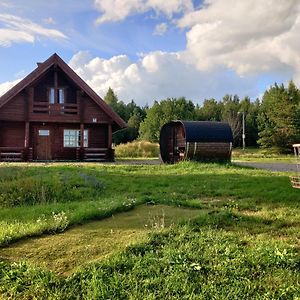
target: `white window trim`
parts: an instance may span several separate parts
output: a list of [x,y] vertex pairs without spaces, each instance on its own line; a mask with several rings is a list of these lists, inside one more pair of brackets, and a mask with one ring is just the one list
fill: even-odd
[[[64,148],[76,148],[80,147],[80,130],[78,129],[64,129],[63,132],[63,144]],[[88,133],[88,129],[85,129],[84,132],[84,145],[83,145],[85,148],[88,147],[88,138],[89,140]]]

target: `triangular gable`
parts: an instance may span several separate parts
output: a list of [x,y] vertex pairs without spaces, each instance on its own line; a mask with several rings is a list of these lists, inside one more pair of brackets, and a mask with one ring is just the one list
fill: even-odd
[[127,127],[127,125],[121,117],[117,114],[105,103],[103,99],[99,96],[87,85],[85,81],[78,76],[55,52],[51,57],[50,57],[43,63],[39,63],[37,68],[34,70],[22,80],[18,83],[12,88],[0,97],[0,108],[11,100],[25,88],[29,85],[43,76],[47,71],[51,67],[56,64],[70,79],[92,99],[107,115],[111,117],[114,122],[121,128]]

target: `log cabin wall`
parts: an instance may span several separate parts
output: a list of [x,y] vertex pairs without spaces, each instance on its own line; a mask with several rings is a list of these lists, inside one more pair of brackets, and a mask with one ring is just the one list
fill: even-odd
[[1,122],[0,129],[0,147],[23,147],[24,145],[25,134],[24,127],[24,122]]
[[24,98],[25,100],[25,95],[26,94],[22,93],[15,97],[8,103],[1,108],[0,111],[0,120],[3,121],[24,121],[25,119],[25,103]]
[[91,148],[109,148],[108,145],[108,125],[104,124],[97,125],[87,124],[89,125],[85,125],[85,129],[87,129],[89,134],[89,142],[88,147]]
[[102,111],[98,109],[97,110],[97,106],[89,97],[85,96],[83,98],[82,96],[83,110],[83,119],[84,123],[102,122],[111,123],[112,121],[110,117]]

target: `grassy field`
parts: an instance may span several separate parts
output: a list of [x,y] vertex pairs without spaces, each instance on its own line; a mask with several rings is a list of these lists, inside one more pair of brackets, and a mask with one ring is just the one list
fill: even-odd
[[247,148],[245,150],[238,148],[234,148],[232,154],[232,160],[235,161],[255,162],[270,163],[276,162],[277,163],[293,163],[295,162],[295,158],[293,154],[286,155],[282,154],[279,154],[269,149]]
[[[3,299],[300,299],[300,192],[291,188],[287,174],[240,167],[228,164],[199,164],[191,162],[184,162],[176,165],[46,164],[0,164],[0,171],[0,275],[0,293]],[[79,239],[83,245],[108,243],[105,234],[92,242],[97,225],[87,225],[104,222],[86,223],[91,220],[99,220],[112,215],[117,219],[119,212],[129,211],[133,214],[139,210],[131,209],[145,203],[154,208],[158,205],[187,208],[194,211],[191,221],[182,221],[170,227],[165,226],[155,227],[140,236],[139,230],[135,227],[136,236],[130,234],[125,236],[126,244],[122,238],[123,234],[114,237],[114,243],[103,259],[96,254],[90,259],[78,261],[75,272],[57,270],[55,259],[62,258],[62,251],[56,258],[53,252],[44,252],[42,266],[34,258],[21,261],[22,253],[15,249],[23,243],[27,249],[35,245],[29,238],[43,236],[45,249],[58,243],[55,239],[84,227],[74,225],[87,223],[86,237]],[[76,246],[71,241],[64,244],[66,255],[70,255]],[[99,225],[109,230],[113,225]],[[176,212],[176,220],[180,219],[181,212]],[[128,220],[120,223],[128,225]],[[141,215],[144,224],[145,216]]]

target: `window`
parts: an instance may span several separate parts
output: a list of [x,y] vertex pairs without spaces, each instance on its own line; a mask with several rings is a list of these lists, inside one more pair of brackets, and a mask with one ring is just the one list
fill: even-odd
[[65,101],[65,90],[63,88],[59,88],[57,91],[57,97],[58,103],[63,104]]
[[[80,130],[76,130],[66,129],[64,131],[64,147],[80,147],[80,138],[81,140],[80,134]],[[83,141],[84,147],[88,147],[88,130],[84,130],[84,134]]]
[[[65,104],[65,89],[63,88],[58,88],[56,92],[57,92],[57,103],[63,104],[64,102]],[[50,104],[54,104],[55,102],[55,88],[53,87],[52,86],[49,90],[49,102]]]
[[55,100],[55,89],[54,88],[50,88],[49,91],[49,102],[50,104],[54,104]]
[[39,136],[49,136],[50,134],[49,130],[39,130]]

